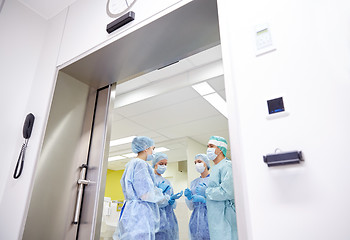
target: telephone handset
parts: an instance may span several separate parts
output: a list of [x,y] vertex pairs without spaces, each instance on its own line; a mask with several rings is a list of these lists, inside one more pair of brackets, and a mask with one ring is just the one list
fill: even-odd
[[26,117],[23,127],[23,137],[25,140],[21,148],[21,149],[17,162],[13,177],[16,179],[19,178],[22,172],[24,164],[25,154],[26,149],[28,144],[29,139],[31,135],[34,123],[35,118],[33,114],[31,113],[29,113]]
[[25,139],[29,139],[31,135],[32,130],[35,118],[33,114],[31,113],[29,113],[26,117],[23,128],[23,136]]

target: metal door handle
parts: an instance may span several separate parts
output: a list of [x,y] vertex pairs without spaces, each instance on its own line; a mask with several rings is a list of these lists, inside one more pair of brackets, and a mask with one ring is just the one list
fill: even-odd
[[77,182],[78,186],[78,194],[76,204],[75,213],[74,217],[73,224],[78,224],[79,220],[81,205],[82,201],[82,197],[84,188],[84,185],[87,185],[91,183],[91,181],[85,179],[86,175],[86,170],[88,166],[85,164],[84,164],[79,168],[81,168],[80,177]]

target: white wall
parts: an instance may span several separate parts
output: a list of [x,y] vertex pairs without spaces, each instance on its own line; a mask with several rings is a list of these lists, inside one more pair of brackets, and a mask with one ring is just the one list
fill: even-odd
[[[350,64],[350,2],[343,0],[304,1],[270,0],[227,1],[219,0],[219,13],[225,77],[229,107],[236,110],[230,112],[230,134],[235,182],[242,191],[236,203],[239,220],[246,219],[239,222],[240,239],[268,240],[315,239],[335,239],[344,240],[350,238],[350,230],[347,225],[350,221],[350,192],[348,191],[350,179],[349,143],[350,129],[349,125],[350,119]],[[269,168],[263,163],[262,156],[273,151],[276,147],[285,150],[302,150],[306,160],[302,165]],[[254,26],[266,22],[270,24],[273,39],[277,50],[259,57],[255,56],[253,32]],[[266,120],[268,96],[286,96],[285,107],[291,113],[288,117],[272,120]]]
[[[16,1],[6,1],[0,16],[1,26],[0,30],[1,34],[1,65],[6,67],[1,67],[1,86],[3,90],[1,96],[1,109],[5,111],[1,123],[1,138],[0,142],[2,157],[2,164],[0,176],[1,187],[0,220],[0,239],[21,239],[30,197],[34,171],[44,133],[53,87],[55,82],[56,64],[63,26],[65,14],[61,14],[51,21],[45,21]],[[20,148],[23,141],[22,134],[22,127],[25,117],[30,111],[36,116],[32,136],[29,142],[23,173],[19,179],[14,180],[12,176]]]
[[122,37],[138,28],[159,17],[155,15],[163,10],[169,9],[163,13],[170,11],[180,6],[171,6],[179,2],[185,3],[191,0],[157,0],[137,1],[130,10],[135,12],[135,20],[110,34],[106,33],[106,25],[115,20],[115,19],[108,16],[106,12],[106,5],[107,1],[93,0],[79,0],[69,7],[69,13],[67,17],[67,21],[62,43],[62,47],[59,58],[58,63],[60,65],[78,56],[96,50],[92,48],[99,48]]
[[[43,42],[46,26],[46,22],[16,1],[6,1],[0,15],[0,61],[1,87],[2,91],[1,96],[0,107],[2,111],[2,115],[0,127],[1,137],[0,151],[2,154],[2,166],[0,169],[0,200],[4,189],[6,176],[13,174],[14,169],[10,168],[17,159],[19,151],[23,142],[21,138],[22,134],[22,127],[26,115],[25,111],[26,101],[29,96],[31,85],[33,81]],[[23,21],[27,22],[27,26],[23,28]]]

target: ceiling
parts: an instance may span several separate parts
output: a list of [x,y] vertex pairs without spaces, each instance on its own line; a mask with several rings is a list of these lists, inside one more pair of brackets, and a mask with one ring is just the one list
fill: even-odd
[[[115,107],[113,113],[113,120],[111,138],[113,140],[130,136],[148,136],[155,140],[156,147],[165,147],[171,150],[166,152],[169,158],[169,162],[187,160],[186,149],[188,138],[206,146],[210,136],[215,135],[220,135],[228,140],[228,130],[227,119],[203,98],[191,87],[195,78],[193,72],[197,71],[197,74],[201,76],[197,81],[207,81],[222,98],[226,99],[223,75],[219,74],[214,77],[204,74],[215,63],[221,63],[221,48],[220,45],[182,60],[179,62],[163,69],[154,71],[139,77],[117,85],[116,90]],[[109,157],[131,153],[131,143],[127,144],[111,147]],[[154,94],[150,96],[145,93],[143,100],[137,99],[137,102],[126,103],[125,97],[135,93],[141,94],[148,91],[148,89],[152,89]],[[108,168],[114,170],[124,169],[125,164],[131,159],[126,158],[124,159],[109,162]],[[177,82],[181,82],[180,77],[185,84],[170,84],[168,84],[178,78]],[[168,88],[163,88],[162,83],[167,86],[172,85]]]
[[77,0],[17,0],[41,16],[46,19],[50,19],[75,2]]

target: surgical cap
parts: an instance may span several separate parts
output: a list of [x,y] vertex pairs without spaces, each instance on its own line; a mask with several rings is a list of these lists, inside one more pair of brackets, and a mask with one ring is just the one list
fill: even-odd
[[212,144],[218,147],[223,153],[226,158],[227,146],[228,145],[226,140],[222,137],[218,136],[211,136],[209,140],[208,144]]
[[151,138],[144,136],[137,136],[139,137],[135,137],[132,142],[132,150],[134,153],[138,153],[149,148],[149,147],[154,146],[154,142]]
[[200,160],[201,160],[206,163],[208,169],[210,169],[210,162],[206,154],[198,154],[195,156],[195,160],[199,159]]
[[160,152],[156,152],[158,153],[155,153],[155,156],[153,160],[152,161],[152,167],[154,168],[156,164],[160,161],[164,159],[168,160],[168,156],[165,154]]

